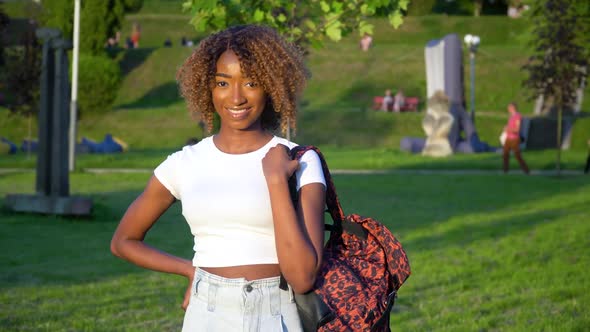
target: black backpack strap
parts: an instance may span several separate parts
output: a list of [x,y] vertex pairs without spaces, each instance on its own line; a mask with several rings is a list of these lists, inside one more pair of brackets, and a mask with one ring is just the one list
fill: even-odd
[[386,308],[383,313],[383,314],[374,324],[371,328],[369,332],[382,331],[390,331],[390,313],[393,307],[395,302],[395,298],[397,297],[397,293],[398,292],[394,291],[388,295]]
[[291,149],[291,158],[293,159],[300,160],[304,153],[310,150],[314,150],[319,157],[326,182],[326,204],[329,212],[334,222],[334,228],[342,230],[342,222],[345,217],[337,195],[335,187],[328,167],[324,157],[320,150],[314,146],[308,145],[306,146],[297,146]]

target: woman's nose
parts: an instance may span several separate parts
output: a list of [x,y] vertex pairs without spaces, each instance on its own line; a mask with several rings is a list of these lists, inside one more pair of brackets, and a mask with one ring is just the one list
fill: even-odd
[[246,102],[246,99],[243,92],[241,87],[239,85],[235,85],[232,90],[232,102],[236,105],[240,105]]

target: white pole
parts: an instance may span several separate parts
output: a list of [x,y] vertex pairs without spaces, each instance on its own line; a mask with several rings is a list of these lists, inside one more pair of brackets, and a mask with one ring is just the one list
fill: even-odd
[[79,49],[80,13],[80,0],[75,0],[74,19],[73,42],[72,78],[71,89],[70,118],[69,143],[69,171],[72,172],[75,168],[75,146],[76,144],[77,106],[78,61]]

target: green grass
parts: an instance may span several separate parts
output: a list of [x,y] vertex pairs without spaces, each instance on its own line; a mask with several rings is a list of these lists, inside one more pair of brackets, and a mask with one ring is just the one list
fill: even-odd
[[[590,178],[579,176],[561,178],[483,175],[373,175],[369,176],[337,175],[335,179],[345,211],[372,216],[384,222],[401,240],[410,258],[413,274],[400,291],[392,319],[392,329],[400,331],[583,331],[589,326],[590,278],[586,272],[590,262],[589,217]],[[98,175],[78,173],[71,176],[71,191],[75,194],[91,196],[94,202],[94,216],[89,220],[19,214],[0,211],[0,331],[157,331],[178,330],[182,321],[181,301],[185,286],[183,278],[141,270],[116,259],[110,255],[108,246],[111,235],[127,205],[136,197],[150,174],[120,174]],[[180,207],[176,205],[165,214],[148,235],[147,242],[172,253],[186,257],[191,257],[192,239],[180,213]],[[6,193],[34,193],[34,175],[30,173],[0,175],[0,204]]]
[[[433,171],[442,170],[474,170],[501,171],[502,158],[500,154],[494,153],[467,154],[457,155],[447,158],[422,157],[421,155],[414,155],[394,149],[374,148],[370,149],[349,147],[320,146],[323,153],[330,162],[330,166],[334,169],[345,170],[381,170],[385,171],[408,170],[429,170]],[[76,157],[76,171],[99,168],[112,169],[122,168],[141,169],[146,172],[150,172],[170,154],[175,151],[168,149],[151,149],[147,150],[133,151],[122,154],[81,154]],[[545,150],[543,151],[529,151],[523,152],[524,159],[533,171],[555,171],[556,150]],[[23,153],[18,155],[0,158],[0,169],[5,168],[24,168],[34,172],[36,165],[36,156]],[[563,151],[561,158],[561,168],[566,170],[583,171],[588,152],[582,151]],[[510,170],[520,170],[514,157],[510,157]]]

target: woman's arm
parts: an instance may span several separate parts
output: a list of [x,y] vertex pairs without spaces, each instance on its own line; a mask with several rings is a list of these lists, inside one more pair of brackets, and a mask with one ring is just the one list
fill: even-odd
[[116,256],[133,263],[141,267],[157,271],[175,274],[187,277],[189,280],[189,288],[195,271],[191,261],[168,254],[145,244],[143,241],[147,232],[164,212],[171,206],[175,199],[172,195],[158,180],[155,176],[152,176],[143,192],[129,207],[120,222],[115,232],[111,241],[111,252]]
[[313,183],[303,186],[299,192],[299,202],[296,210],[293,205],[290,195],[288,180],[298,167],[298,162],[290,159],[284,146],[278,146],[270,149],[263,161],[263,167],[269,190],[274,225],[277,253],[281,272],[296,293],[305,293],[313,287],[317,273],[321,265],[323,250],[324,230],[325,188],[322,183]]

